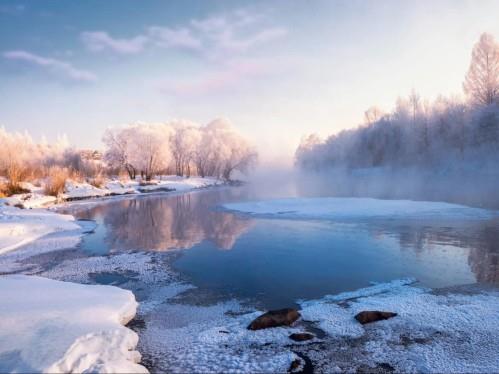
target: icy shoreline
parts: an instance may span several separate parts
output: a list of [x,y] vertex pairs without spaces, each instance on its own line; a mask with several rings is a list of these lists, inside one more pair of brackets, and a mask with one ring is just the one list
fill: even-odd
[[[141,356],[135,349],[138,342],[138,334],[123,326],[134,317],[138,306],[133,293],[113,286],[98,286],[72,283],[25,275],[0,275],[0,372],[147,372],[146,368],[138,364]],[[0,256],[4,256],[5,264],[14,265],[23,259],[60,249],[75,247],[86,230],[71,215],[61,214],[41,208],[56,204],[56,199],[42,194],[40,188],[34,188],[31,193],[3,199],[0,208]],[[62,198],[71,201],[101,197],[171,191],[181,193],[221,185],[220,181],[209,178],[186,178],[170,177],[146,186],[131,181],[126,185],[109,182],[104,190],[85,184],[71,184]],[[16,267],[7,266],[1,270],[9,272],[16,271]]]

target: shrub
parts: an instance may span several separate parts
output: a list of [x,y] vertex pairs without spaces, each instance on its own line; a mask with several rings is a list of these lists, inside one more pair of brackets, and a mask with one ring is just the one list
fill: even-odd
[[105,182],[105,178],[101,175],[103,174],[98,174],[96,177],[92,178],[89,179],[89,183],[93,186],[97,188],[102,188]]
[[62,168],[57,166],[53,166],[48,169],[48,176],[47,181],[45,185],[45,194],[57,197],[64,192],[66,181],[69,177],[69,172],[67,168]]

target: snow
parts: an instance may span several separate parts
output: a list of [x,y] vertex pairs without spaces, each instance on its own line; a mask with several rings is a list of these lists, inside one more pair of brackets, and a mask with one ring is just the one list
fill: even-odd
[[65,191],[62,197],[65,200],[72,200],[86,198],[98,197],[102,197],[108,195],[109,193],[103,189],[94,186],[88,183],[81,183],[69,180],[65,183]]
[[324,197],[322,198],[288,198],[263,201],[245,202],[225,204],[224,207],[229,210],[242,212],[254,215],[275,216],[285,218],[328,219],[370,219],[374,218],[445,219],[485,219],[497,216],[497,212],[488,210],[441,202],[414,201],[408,200],[385,200],[369,198],[344,198]]
[[134,296],[131,292],[110,286],[91,286],[57,281],[39,277],[19,275],[0,276],[0,359],[0,372],[148,372],[145,368],[138,364],[141,355],[134,349],[138,341],[138,335],[123,326],[134,317],[137,306]]
[[22,187],[30,191],[29,193],[18,194],[0,200],[7,205],[14,206],[19,206],[29,209],[34,208],[47,207],[61,201],[67,201],[97,198],[108,196],[123,195],[156,192],[175,191],[182,192],[225,184],[223,181],[213,177],[207,177],[203,178],[199,177],[159,176],[159,178],[146,183],[138,181],[130,180],[126,181],[110,180],[104,182],[102,187],[98,187],[86,182],[79,182],[72,180],[67,180],[65,186],[65,192],[58,197],[44,195],[44,185],[36,186],[26,182],[22,183]]
[[[363,364],[373,368],[376,363],[388,363],[398,372],[497,372],[499,361],[497,350],[499,343],[499,294],[498,290],[466,292],[457,290],[441,293],[426,289],[409,285],[408,279],[373,286],[357,291],[323,298],[319,300],[302,302],[302,318],[314,322],[328,334],[333,349],[338,343],[342,346],[343,354],[348,359],[342,363],[348,367]],[[379,310],[397,312],[398,316],[387,320],[361,326],[353,317],[362,310]],[[334,355],[331,351],[322,355],[313,354],[321,371],[329,371],[335,368],[329,366]],[[342,361],[337,356],[335,365]],[[360,337],[362,344],[355,343]]]
[[33,209],[27,210],[3,205],[5,206],[0,206],[0,254],[2,254],[34,241],[42,237],[55,232],[62,231],[79,230],[80,226],[76,224],[73,216],[59,214],[42,209]]

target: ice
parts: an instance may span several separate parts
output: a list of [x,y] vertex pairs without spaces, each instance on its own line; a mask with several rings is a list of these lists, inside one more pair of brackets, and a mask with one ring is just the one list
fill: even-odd
[[145,368],[138,364],[141,355],[134,350],[139,337],[132,331],[122,326],[134,317],[137,306],[134,296],[131,292],[110,286],[94,286],[63,282],[33,276],[17,275],[0,276],[0,359],[0,372],[147,372]]
[[81,227],[75,223],[74,216],[59,214],[42,209],[34,209],[26,210],[3,205],[0,208],[0,255],[32,242],[42,237],[55,232],[77,230]]
[[225,209],[242,212],[254,215],[271,216],[286,218],[329,219],[361,219],[384,218],[425,219],[486,219],[498,216],[498,212],[442,202],[435,202],[404,200],[385,200],[369,198],[341,198],[326,197],[322,198],[291,198],[224,204]]

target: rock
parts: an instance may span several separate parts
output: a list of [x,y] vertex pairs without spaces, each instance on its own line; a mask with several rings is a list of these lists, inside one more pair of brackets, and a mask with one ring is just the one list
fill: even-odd
[[314,338],[315,337],[314,335],[309,333],[304,332],[302,333],[294,333],[289,336],[290,339],[298,342],[310,340]]
[[397,313],[381,311],[362,311],[355,316],[355,318],[359,323],[364,324],[365,324],[382,320],[384,320],[397,316]]
[[285,326],[289,326],[299,318],[301,317],[299,313],[296,309],[288,308],[283,309],[270,311],[263,314],[251,322],[247,328],[250,330],[256,330],[274,327]]
[[296,359],[291,362],[290,367],[288,370],[288,372],[293,372],[299,368],[301,367],[301,361],[300,359]]

